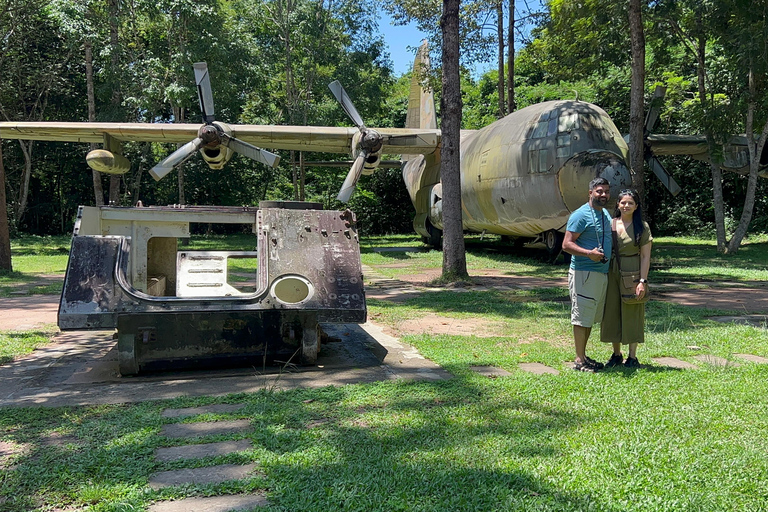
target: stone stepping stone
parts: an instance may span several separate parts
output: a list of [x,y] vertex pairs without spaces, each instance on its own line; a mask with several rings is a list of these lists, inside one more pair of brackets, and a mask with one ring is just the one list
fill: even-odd
[[174,447],[158,448],[155,453],[155,459],[158,461],[172,461],[176,460],[200,458],[211,456],[218,456],[248,450],[252,448],[252,441],[247,440],[229,441],[214,443],[187,445]]
[[678,359],[673,357],[658,357],[656,358],[652,358],[652,361],[657,364],[664,366],[681,369],[699,369],[696,365]]
[[496,367],[492,366],[471,366],[470,369],[475,372],[486,377],[492,378],[510,376],[511,373],[501,368]]
[[193,416],[205,414],[223,414],[236,412],[243,408],[246,404],[215,404],[211,405],[199,407],[172,409],[167,409],[162,412],[161,416],[165,418],[175,418]]
[[155,503],[148,508],[148,512],[230,512],[250,510],[256,507],[267,506],[267,500],[264,496],[247,494],[249,495],[232,495],[209,497],[204,498],[196,497],[173,501]]
[[172,424],[164,425],[161,430],[160,435],[171,438],[193,437],[197,437],[235,433],[242,432],[250,428],[250,420],[233,420],[231,421],[203,422],[180,424]]
[[232,464],[166,471],[157,473],[151,476],[149,480],[149,487],[155,490],[167,487],[189,484],[201,485],[203,484],[220,483],[231,480],[238,480],[247,478],[253,475],[257,468],[257,464],[254,463],[246,465],[240,465]]
[[708,354],[694,356],[694,359],[714,366],[723,367],[731,366],[732,367],[737,367],[741,365],[739,363],[730,361],[724,358]]
[[522,370],[533,374],[540,375],[546,374],[559,375],[560,373],[559,371],[553,368],[540,363],[534,362],[528,363],[519,363],[518,367]]
[[761,364],[768,364],[768,358],[763,357],[750,354],[734,354],[735,356],[748,361]]

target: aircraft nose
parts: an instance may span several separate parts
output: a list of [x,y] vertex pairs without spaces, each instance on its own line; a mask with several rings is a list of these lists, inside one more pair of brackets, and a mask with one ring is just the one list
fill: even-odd
[[558,182],[564,203],[568,210],[572,212],[584,204],[587,200],[590,181],[597,177],[602,177],[608,180],[610,187],[611,200],[615,199],[620,189],[631,187],[631,177],[630,172],[624,160],[620,155],[607,151],[588,151],[576,154],[563,165],[558,172]]

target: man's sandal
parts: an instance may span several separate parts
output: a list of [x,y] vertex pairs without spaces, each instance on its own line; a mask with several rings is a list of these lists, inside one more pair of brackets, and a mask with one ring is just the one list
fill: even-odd
[[592,365],[587,361],[583,361],[585,362],[576,362],[573,367],[573,369],[577,371],[588,372],[593,372],[597,371],[597,368]]
[[589,357],[585,357],[586,363],[590,365],[596,370],[600,370],[604,368],[604,364],[600,362],[598,362],[593,359]]

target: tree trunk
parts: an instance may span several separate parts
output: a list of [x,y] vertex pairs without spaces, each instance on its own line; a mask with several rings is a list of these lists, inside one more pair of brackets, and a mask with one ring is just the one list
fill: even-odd
[[16,226],[18,227],[20,224],[25,212],[28,199],[29,187],[31,175],[32,159],[32,152],[34,141],[18,140],[24,159],[24,168],[19,191],[18,209],[16,213]]
[[294,196],[294,200],[297,201],[299,200],[298,172],[296,159],[295,156],[295,151],[291,149],[290,153],[290,157],[292,176],[292,181]]
[[[717,245],[717,251],[721,253],[727,253],[724,210],[724,203],[722,187],[722,172],[719,165],[715,160],[714,155],[718,153],[718,149],[715,140],[711,123],[705,121],[705,135],[708,147],[708,155],[712,179],[713,189],[713,204],[715,217],[715,221]],[[699,99],[703,110],[706,116],[709,110],[707,105],[705,75],[705,67],[706,59],[705,54],[706,40],[702,35],[698,40],[696,51],[697,57],[697,83]]]
[[629,0],[629,23],[631,43],[631,82],[629,143],[630,157],[630,167],[633,174],[633,186],[638,190],[640,198],[644,198],[644,102],[645,54],[645,42],[643,30],[641,6],[641,0]]
[[507,100],[508,104],[507,113],[511,113],[516,110],[515,91],[514,81],[515,75],[515,48],[514,37],[515,15],[515,0],[509,0],[508,40],[507,85]]
[[[185,182],[184,169],[184,162],[176,167],[178,184],[178,200],[180,205],[186,204],[185,199],[184,186]],[[185,123],[185,108],[178,106],[172,106],[172,110],[175,122],[180,123]],[[184,144],[177,144],[175,148],[179,149]]]
[[[120,61],[119,48],[119,29],[118,25],[119,15],[119,9],[118,0],[109,0],[109,9],[110,13],[109,17],[110,33],[111,55],[111,73],[112,96],[111,101],[114,115],[118,112],[121,104],[121,96],[119,76],[118,70]],[[111,175],[109,182],[109,205],[118,205],[120,200],[120,187],[121,177],[118,175]]]
[[[85,45],[86,82],[87,89],[88,115],[89,122],[96,122],[95,103],[95,99],[93,75],[92,43],[86,40]],[[101,176],[101,173],[92,169],[92,175],[95,204],[97,206],[102,206],[104,203],[104,194]],[[97,143],[90,143],[90,151],[98,149]]]
[[503,9],[503,1],[499,0],[496,6],[497,22],[498,52],[498,81],[497,85],[498,93],[498,98],[499,118],[506,116],[505,106],[506,108],[505,93],[504,54],[504,32]]
[[460,132],[462,109],[459,68],[459,14],[460,0],[443,0],[443,11],[440,22],[443,40],[442,52],[442,86],[441,109],[442,116],[441,157],[441,177],[443,196],[443,281],[454,281],[468,278],[462,223],[460,161]]
[[12,263],[10,243],[10,234],[6,198],[5,175],[4,165],[2,151],[2,140],[0,140],[0,271],[5,272],[12,272]]
[[768,120],[765,124],[757,144],[754,143],[754,116],[756,108],[756,89],[753,69],[750,65],[748,81],[749,85],[749,97],[746,127],[749,155],[749,173],[747,191],[741,217],[737,227],[727,246],[726,253],[731,254],[737,252],[743,239],[746,235],[753,213],[759,166],[759,159],[768,136]]
[[305,201],[305,193],[306,175],[304,159],[303,152],[299,152],[300,168],[300,178],[299,182],[300,186],[299,198],[300,201]]

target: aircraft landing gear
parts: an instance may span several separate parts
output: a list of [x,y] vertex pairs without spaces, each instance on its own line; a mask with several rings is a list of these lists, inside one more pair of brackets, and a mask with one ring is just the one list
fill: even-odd
[[429,237],[422,236],[422,242],[430,246],[436,250],[442,250],[442,230],[435,228],[427,219],[426,224],[426,228],[429,233]]
[[564,238],[564,234],[555,230],[549,230],[544,235],[544,241],[547,249],[548,259],[551,263],[555,261],[562,251],[562,243]]

